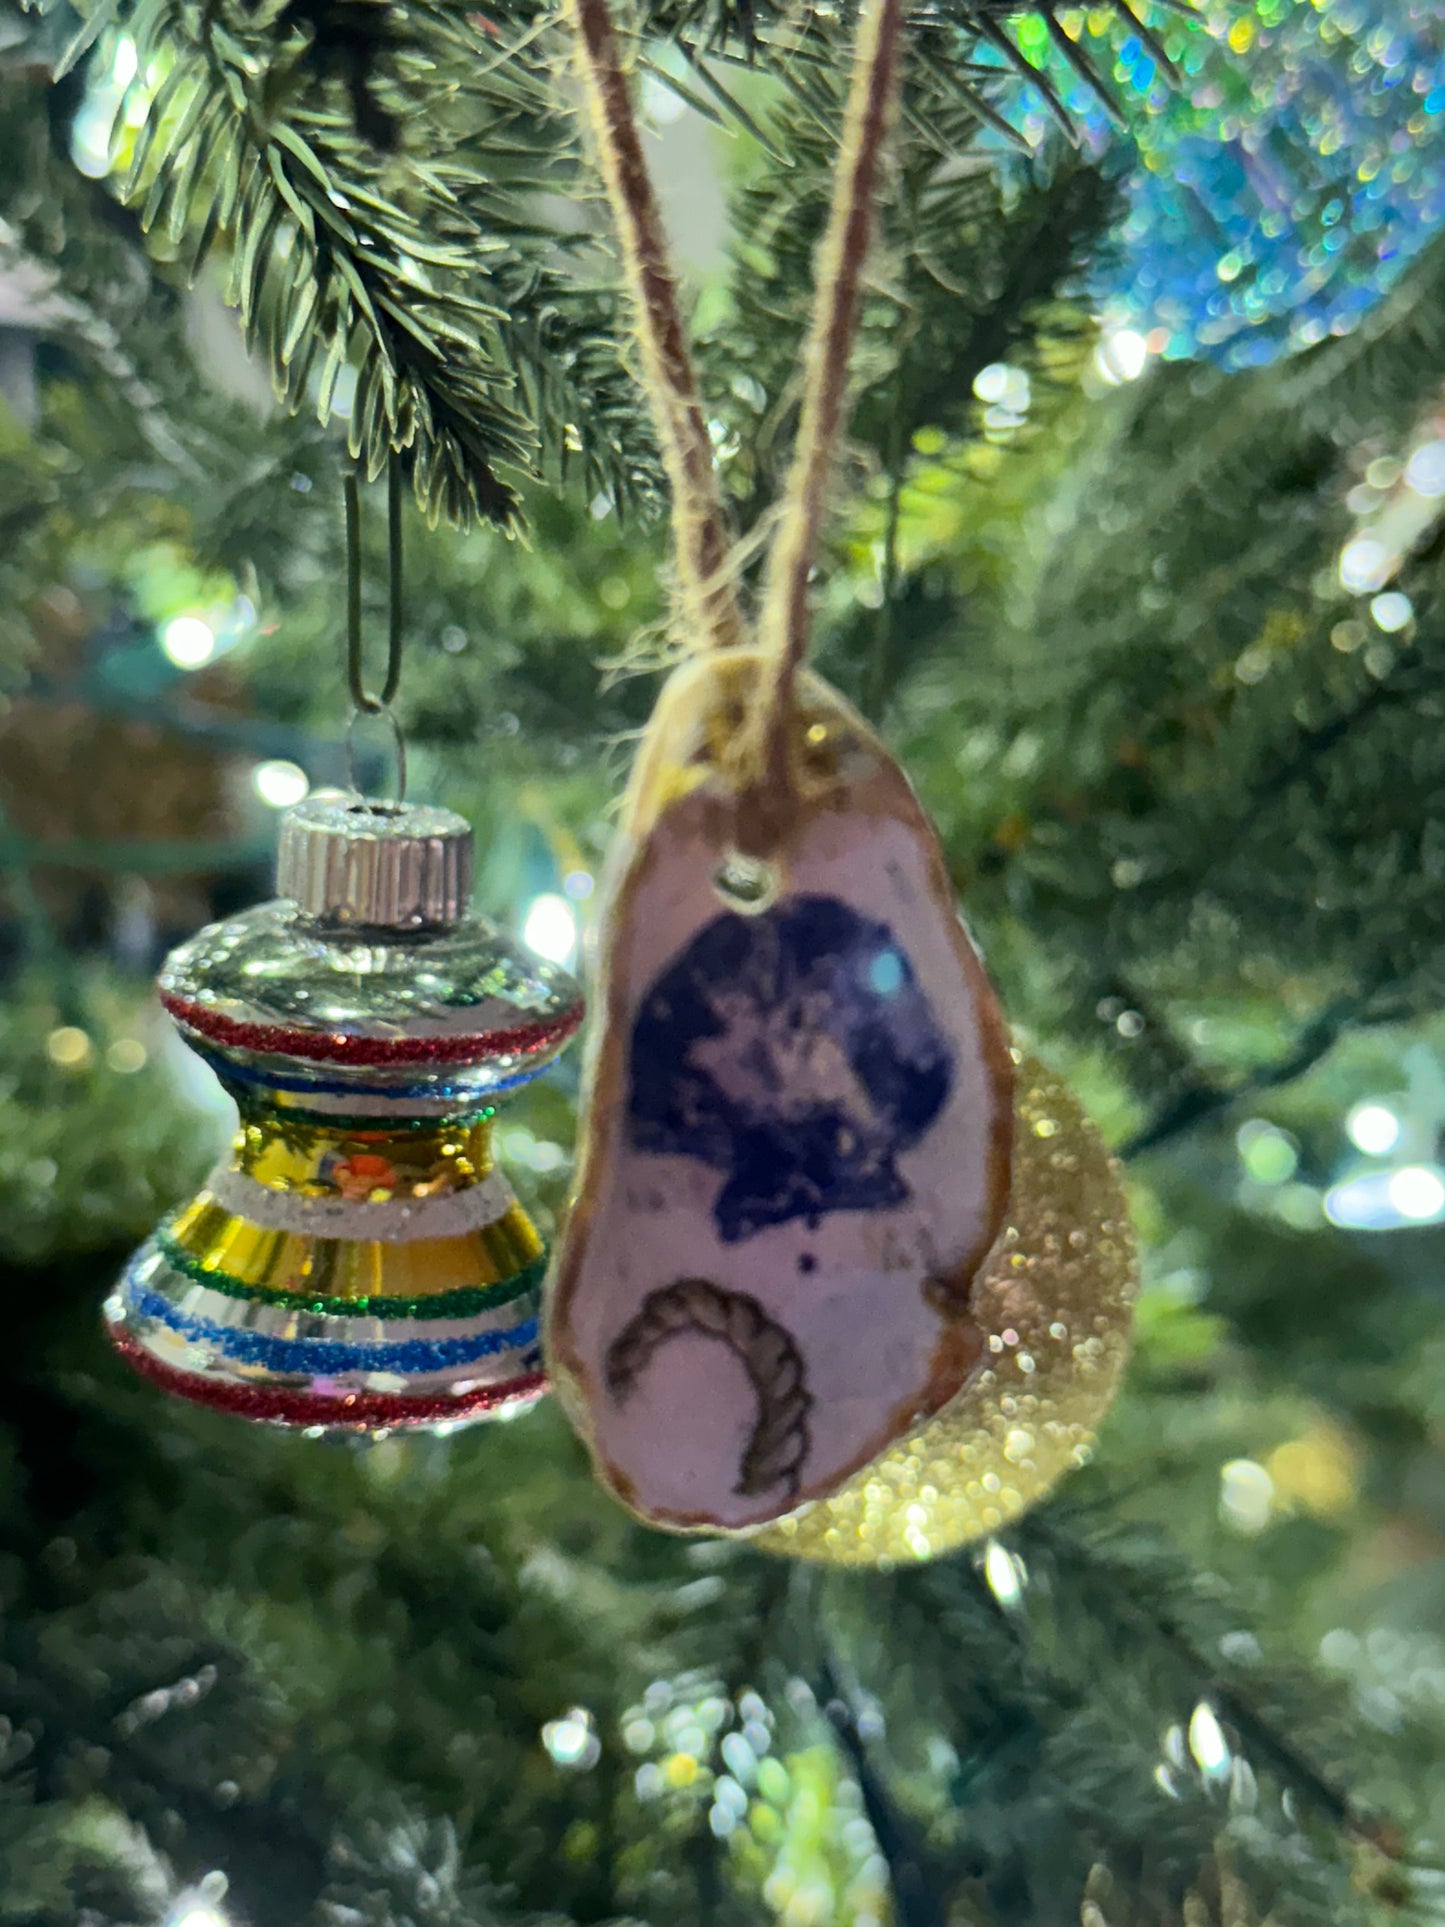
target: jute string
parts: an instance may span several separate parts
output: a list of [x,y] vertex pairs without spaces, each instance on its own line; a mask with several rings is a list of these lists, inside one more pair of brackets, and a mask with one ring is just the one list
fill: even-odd
[[697,387],[662,218],[644,156],[616,31],[605,0],[568,0],[582,56],[580,62],[603,178],[618,234],[624,268],[635,307],[646,388],[670,486],[676,563],[688,626],[703,647],[727,648],[742,645],[749,639],[730,575],[727,523],[720,500],[706,419]]
[[[840,154],[828,221],[818,260],[818,289],[803,355],[804,388],[797,442],[784,492],[781,519],[769,553],[758,636],[766,664],[755,707],[740,747],[739,770],[764,819],[754,827],[767,839],[776,834],[792,803],[795,685],[812,633],[809,589],[846,402],[850,352],[858,317],[862,280],[874,228],[877,176],[895,99],[904,0],[866,0],[859,23]],[[770,827],[766,817],[778,813],[780,822]]]
[[[818,289],[804,351],[802,403],[797,441],[766,569],[758,639],[765,663],[750,712],[738,738],[732,772],[739,788],[739,843],[750,854],[765,855],[783,838],[796,810],[795,735],[796,681],[811,635],[810,581],[846,406],[849,362],[874,224],[878,172],[896,98],[904,0],[863,0],[830,211],[818,259]],[[729,569],[727,526],[657,202],[647,167],[607,0],[567,0],[575,24],[599,159],[638,319],[646,386],[669,476],[679,578],[702,645],[729,649],[749,640]]]

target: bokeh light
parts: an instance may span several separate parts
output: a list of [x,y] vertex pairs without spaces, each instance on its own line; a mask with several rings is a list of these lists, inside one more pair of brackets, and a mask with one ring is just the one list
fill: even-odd
[[1434,1167],[1411,1164],[1392,1173],[1389,1183],[1389,1198],[1401,1217],[1419,1223],[1435,1221],[1445,1214],[1445,1181]]
[[46,1039],[46,1050],[50,1061],[60,1068],[71,1070],[85,1069],[93,1062],[95,1053],[93,1042],[87,1033],[79,1027],[67,1025],[58,1027],[51,1031]]
[[1385,544],[1373,535],[1361,534],[1351,538],[1341,550],[1338,566],[1339,579],[1342,587],[1354,593],[1367,593],[1380,589],[1388,578],[1394,560]]
[[1410,456],[1404,469],[1404,479],[1410,488],[1423,497],[1431,500],[1445,495],[1445,441],[1433,440],[1421,444]]
[[527,912],[523,925],[522,938],[527,947],[543,959],[562,965],[568,964],[574,955],[577,941],[577,920],[572,907],[562,895],[546,893],[535,898]]
[[1414,618],[1414,609],[1409,597],[1402,592],[1391,591],[1375,596],[1371,601],[1370,614],[1377,627],[1387,633],[1396,633],[1406,628]]
[[170,662],[178,668],[190,670],[202,667],[213,658],[217,650],[217,637],[211,625],[199,614],[189,613],[174,616],[162,626],[159,637],[161,649]]
[[573,1707],[562,1717],[546,1723],[542,1729],[543,1744],[554,1763],[568,1770],[585,1772],[595,1765],[602,1752],[591,1711],[582,1707]]
[[1390,1107],[1378,1100],[1366,1100],[1353,1107],[1346,1119],[1346,1133],[1359,1150],[1370,1156],[1385,1156],[1397,1146],[1401,1135],[1401,1120]]
[[1273,1481],[1264,1466],[1248,1458],[1229,1461],[1220,1469],[1220,1517],[1237,1531],[1247,1536],[1253,1536],[1263,1531],[1270,1521],[1274,1497]]
[[1294,1176],[1299,1160],[1298,1146],[1290,1134],[1264,1121],[1255,1119],[1246,1121],[1236,1134],[1237,1149],[1246,1174],[1252,1182],[1266,1186],[1278,1186],[1286,1183]]
[[1149,348],[1145,337],[1136,330],[1126,327],[1106,331],[1095,352],[1095,370],[1107,384],[1116,386],[1139,379],[1148,364]]
[[1445,1219],[1445,1177],[1435,1165],[1413,1164],[1390,1170],[1369,1171],[1349,1176],[1331,1187],[1325,1198],[1325,1213],[1331,1222],[1343,1228],[1380,1232],[1435,1223]]
[[282,759],[275,759],[258,764],[252,772],[252,786],[262,802],[275,809],[289,808],[305,799],[309,792],[310,785],[305,771],[294,762]]

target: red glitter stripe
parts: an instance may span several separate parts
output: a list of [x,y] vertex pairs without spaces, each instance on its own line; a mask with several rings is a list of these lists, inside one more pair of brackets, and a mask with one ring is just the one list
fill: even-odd
[[111,1343],[134,1371],[167,1392],[203,1406],[252,1420],[302,1428],[322,1427],[363,1431],[432,1424],[503,1411],[535,1402],[549,1390],[546,1373],[537,1371],[500,1384],[454,1396],[359,1393],[331,1396],[279,1387],[210,1379],[166,1365],[119,1330],[107,1328]]
[[580,1026],[585,1008],[581,1001],[554,1019],[520,1024],[510,1029],[461,1036],[396,1038],[388,1039],[242,1022],[161,990],[161,1004],[181,1023],[216,1043],[264,1053],[274,1053],[316,1061],[365,1066],[476,1063],[503,1056],[532,1055],[562,1043]]

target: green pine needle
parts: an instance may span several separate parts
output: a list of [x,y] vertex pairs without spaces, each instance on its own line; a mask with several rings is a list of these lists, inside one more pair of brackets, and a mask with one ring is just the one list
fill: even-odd
[[139,72],[125,103],[147,105],[120,190],[162,250],[173,253],[192,280],[218,251],[229,257],[228,297],[239,310],[249,350],[262,356],[286,409],[349,414],[350,452],[373,477],[394,449],[406,453],[418,500],[432,520],[516,522],[520,480],[538,474],[560,482],[571,472],[624,511],[652,498],[656,485],[650,440],[613,331],[614,302],[579,258],[587,240],[558,227],[543,198],[576,192],[579,163],[570,122],[547,64],[556,54],[524,7],[484,23],[437,3],[412,7],[399,26],[389,9],[216,6],[199,11],[175,0],[117,0],[102,21],[134,36]]

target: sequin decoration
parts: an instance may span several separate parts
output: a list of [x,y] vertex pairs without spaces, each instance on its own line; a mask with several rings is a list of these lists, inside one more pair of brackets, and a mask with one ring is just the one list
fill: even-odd
[[753,1543],[787,1555],[842,1566],[888,1566],[925,1561],[1000,1529],[1087,1458],[1126,1361],[1136,1280],[1134,1243],[1118,1171],[1097,1133],[1066,1086],[1034,1060],[1023,1061],[1018,1088],[1012,1185],[1007,1223],[977,1280],[974,1311],[987,1336],[987,1361],[952,1402],[831,1496],[753,1536]]
[[[1251,7],[1214,2],[1189,19],[1154,8],[1153,25],[1180,76],[1172,82],[1141,37],[1104,10],[1062,15],[1063,27],[1104,75],[1124,112],[1125,130],[1112,129],[1093,94],[1047,46],[1047,24],[1035,15],[1014,28],[1025,55],[1044,68],[1095,152],[1131,148],[1135,162],[1126,179],[1126,215],[1096,290],[1113,324],[1139,331],[1151,350],[1173,358],[1203,355],[1231,368],[1258,364],[1351,329],[1384,294],[1445,221],[1445,43],[1439,8],[1421,0],[1256,0]],[[1051,122],[1037,90],[1028,87],[1013,117],[1032,140],[1042,138]]]

